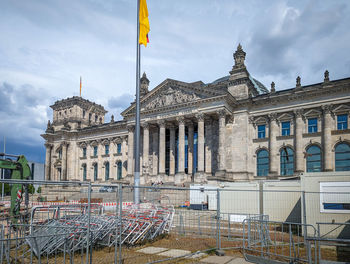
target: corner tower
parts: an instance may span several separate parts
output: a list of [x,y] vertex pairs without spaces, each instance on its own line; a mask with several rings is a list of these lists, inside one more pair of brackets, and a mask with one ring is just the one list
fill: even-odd
[[107,112],[103,106],[97,104],[90,101],[77,96],[73,96],[73,97],[57,101],[52,105],[50,106],[53,110],[53,120],[52,124],[48,123],[48,129],[53,129],[54,131],[61,130],[74,130],[92,125],[96,125],[104,123],[105,115]]
[[228,90],[228,92],[238,100],[242,99],[246,99],[260,94],[264,94],[269,92],[265,86],[251,76],[248,71],[245,65],[245,61],[246,53],[242,48],[241,44],[239,44],[236,51],[233,55],[235,63],[230,72]]

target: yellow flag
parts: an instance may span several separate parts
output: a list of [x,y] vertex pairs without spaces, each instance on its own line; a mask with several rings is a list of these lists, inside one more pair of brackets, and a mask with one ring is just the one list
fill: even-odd
[[146,0],[140,0],[139,20],[140,26],[139,44],[143,44],[146,47],[149,42],[148,35],[150,28],[148,17],[148,12]]

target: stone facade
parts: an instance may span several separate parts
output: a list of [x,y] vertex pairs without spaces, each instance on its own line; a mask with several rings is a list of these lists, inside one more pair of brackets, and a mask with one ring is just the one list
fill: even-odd
[[[349,117],[350,111],[350,78],[331,81],[326,70],[323,82],[311,85],[303,86],[298,76],[295,88],[277,91],[273,82],[270,91],[250,75],[244,63],[246,54],[240,45],[234,54],[235,62],[230,74],[211,83],[205,84],[201,81],[190,83],[167,79],[150,91],[148,89],[149,81],[144,73],[141,79],[141,170],[141,185],[160,181],[178,184],[187,182],[230,181],[244,181],[258,179],[295,176],[307,170],[307,158],[315,154],[309,154],[308,150],[310,146],[317,146],[321,151],[318,171],[335,171],[335,149],[338,143],[350,143]],[[135,102],[122,113],[123,120],[104,122],[105,108],[80,97],[74,97],[55,102],[53,106],[53,123],[49,121],[46,133],[42,135],[46,142],[46,180],[88,180],[102,182],[112,180],[133,182],[133,176],[135,155],[134,150]],[[267,150],[267,159],[258,161],[260,150]],[[343,123],[339,128],[339,115]]]

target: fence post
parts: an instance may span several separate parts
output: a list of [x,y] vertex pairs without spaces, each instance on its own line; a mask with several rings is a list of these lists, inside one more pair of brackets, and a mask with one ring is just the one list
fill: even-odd
[[302,191],[302,198],[303,212],[303,216],[304,234],[304,242],[306,247],[308,262],[309,263],[311,264],[312,263],[311,250],[309,242],[307,239],[307,227],[306,208],[305,191]]
[[122,184],[119,184],[119,204],[120,202],[119,209],[119,263],[122,264],[122,214],[123,196],[122,192],[123,192]]
[[216,215],[217,221],[217,229],[216,246],[216,255],[223,256],[225,254],[223,250],[221,250],[221,234],[220,230],[221,228],[220,223],[221,225],[220,220],[221,216],[220,211],[220,190],[221,189],[217,188],[217,217]]
[[263,220],[264,208],[263,191],[263,182],[259,182],[259,199],[258,197],[259,203],[259,210],[260,220]]
[[90,226],[91,208],[91,182],[89,182],[88,191],[88,221],[87,234],[87,238],[86,259],[86,264],[89,264],[89,251],[90,245],[89,247],[90,233]]

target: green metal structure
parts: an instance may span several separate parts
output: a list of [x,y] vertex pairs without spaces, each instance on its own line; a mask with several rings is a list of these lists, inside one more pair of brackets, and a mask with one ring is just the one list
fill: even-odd
[[[27,159],[22,155],[17,157],[17,161],[0,159],[0,169],[7,169],[11,170],[11,179],[16,180],[27,180],[31,178],[31,172],[28,163]],[[22,201],[24,192],[28,196],[28,185],[24,185],[16,183],[11,186],[11,201],[10,214],[13,225],[17,223],[20,216],[20,205]],[[28,199],[26,199],[26,207],[28,210]]]

